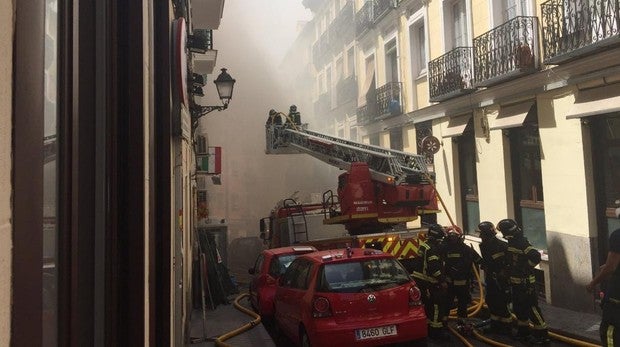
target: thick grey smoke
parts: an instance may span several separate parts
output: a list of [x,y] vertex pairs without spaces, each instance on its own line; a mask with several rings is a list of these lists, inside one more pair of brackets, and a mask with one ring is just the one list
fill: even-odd
[[[201,120],[201,131],[207,133],[209,146],[221,146],[223,151],[221,185],[208,185],[210,219],[217,221],[224,218],[228,224],[228,242],[237,237],[258,236],[259,219],[266,216],[277,201],[299,190],[299,196],[304,197],[314,193],[322,194],[325,190],[336,188],[338,170],[307,155],[265,155],[265,123],[270,109],[286,112],[291,104],[297,103],[290,92],[290,87],[279,82],[283,76],[277,67],[294,38],[300,10],[288,14],[286,8],[295,8],[289,4],[297,1],[297,9],[301,8],[301,0],[227,0],[220,28],[214,32],[214,48],[218,50],[216,69],[205,88],[209,105],[220,104],[212,81],[217,76],[220,67],[226,67],[236,81],[233,97],[228,110],[210,113]],[[300,109],[303,121],[304,110]]]

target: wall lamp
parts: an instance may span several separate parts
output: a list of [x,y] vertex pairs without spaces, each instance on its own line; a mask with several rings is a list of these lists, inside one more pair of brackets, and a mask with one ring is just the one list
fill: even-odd
[[[210,106],[194,105],[191,110],[193,130],[197,125],[198,119],[203,116],[215,110],[220,111],[227,109],[229,103],[232,97],[234,85],[236,81],[227,72],[227,68],[222,68],[221,71],[222,71],[214,81],[219,97],[222,102],[223,106]],[[195,85],[193,89],[199,96],[203,89]]]

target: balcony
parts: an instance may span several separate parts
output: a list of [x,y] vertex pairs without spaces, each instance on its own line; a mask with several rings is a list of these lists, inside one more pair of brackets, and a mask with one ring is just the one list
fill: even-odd
[[346,103],[356,100],[358,95],[357,90],[358,88],[356,79],[354,75],[345,78],[339,81],[336,85],[337,106],[340,106]]
[[474,87],[486,87],[522,76],[536,71],[539,66],[539,55],[538,17],[531,17],[519,16],[478,37],[473,40],[474,60]]
[[331,92],[327,92],[320,95],[319,96],[317,101],[315,102],[314,107],[315,114],[319,117],[325,117],[331,110]]
[[341,50],[343,46],[353,41],[355,37],[355,27],[350,24],[355,21],[355,14],[352,0],[348,0],[345,5],[340,11],[332,23],[329,28],[332,49],[335,51]]
[[355,15],[356,33],[357,36],[360,36],[371,28],[373,24],[373,13],[374,1],[367,1],[362,7]]
[[469,93],[475,90],[473,86],[473,47],[457,47],[451,51],[429,62],[429,93],[431,102],[439,102],[454,97]]
[[620,0],[599,0],[595,2],[578,3],[559,0],[550,0],[541,5],[543,28],[543,47],[545,64],[560,64],[584,56],[608,46],[620,43]]
[[390,117],[402,114],[402,82],[388,82],[388,83],[378,88],[371,93],[367,94],[367,104],[357,108],[357,121],[359,125],[364,125]]
[[331,55],[330,38],[329,31],[325,31],[319,38],[315,43],[312,48],[313,60],[315,67],[319,68],[326,64],[331,58],[332,54]]
[[372,0],[366,2],[356,14],[355,18],[356,28],[356,35],[360,36],[367,32],[373,25],[381,20],[389,11],[391,9],[395,8],[397,3],[395,0]]

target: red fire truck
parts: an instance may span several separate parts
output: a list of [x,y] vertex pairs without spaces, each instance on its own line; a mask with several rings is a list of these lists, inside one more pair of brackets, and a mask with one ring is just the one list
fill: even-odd
[[298,113],[293,112],[288,115],[272,111],[266,124],[266,154],[289,154],[306,153],[322,161],[346,171],[339,176],[336,194],[330,189],[323,194],[322,202],[313,204],[300,204],[293,199],[284,199],[277,204],[268,217],[260,219],[261,235],[270,248],[298,244],[311,244],[320,249],[339,247],[346,245],[379,248],[400,258],[412,257],[419,243],[419,230],[407,230],[406,223],[422,217],[422,225],[426,221],[433,222],[438,209],[436,192],[434,188],[432,174],[428,171],[425,156],[417,155],[343,139],[308,130],[307,124],[302,124]]

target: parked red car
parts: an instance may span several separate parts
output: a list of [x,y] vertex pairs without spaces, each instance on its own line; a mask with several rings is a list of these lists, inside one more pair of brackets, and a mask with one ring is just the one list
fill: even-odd
[[275,292],[277,280],[286,270],[293,260],[300,255],[316,251],[318,250],[314,247],[310,246],[291,246],[264,250],[257,258],[254,267],[248,270],[249,274],[253,275],[249,287],[250,301],[253,308],[258,313],[264,318],[270,318],[273,314],[273,299]]
[[302,346],[374,346],[412,341],[412,344],[426,346],[427,328],[425,311],[421,299],[421,292],[402,265],[392,255],[376,250],[355,248],[351,249],[330,250],[311,253],[300,256],[293,262],[279,280],[274,300],[275,306],[275,320],[278,328],[294,342]]

